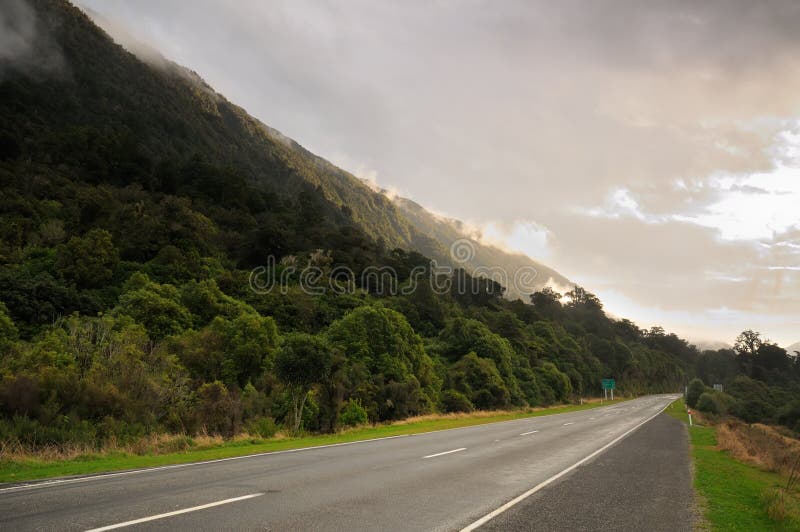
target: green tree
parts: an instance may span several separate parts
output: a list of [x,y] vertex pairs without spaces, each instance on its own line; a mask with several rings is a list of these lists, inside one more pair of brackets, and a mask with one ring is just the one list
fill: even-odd
[[181,304],[179,291],[173,285],[153,283],[145,274],[135,273],[125,285],[126,291],[120,296],[118,305],[114,311],[118,314],[127,315],[145,326],[152,339],[160,340],[170,335],[177,334],[190,327],[192,321],[190,312]]
[[322,382],[329,376],[332,357],[331,349],[322,338],[304,333],[291,333],[284,338],[281,346],[276,353],[275,362],[275,370],[278,377],[286,386],[289,392],[291,400],[291,409],[289,417],[290,428],[295,434],[299,431],[304,407],[311,387]]
[[442,408],[445,412],[470,412],[474,410],[474,406],[469,398],[464,393],[451,389],[443,391],[441,400]]
[[[381,410],[384,419],[399,417],[400,412],[416,413],[432,410],[440,385],[440,380],[434,370],[433,362],[425,351],[421,338],[416,334],[402,314],[388,308],[365,306],[351,311],[330,326],[327,335],[332,345],[345,354],[351,367],[362,367],[366,370],[363,378],[358,377],[358,372],[351,372],[354,378],[353,385],[360,388],[358,396],[364,400],[365,406],[376,414]],[[383,405],[392,404],[390,409],[378,409],[379,401]],[[389,395],[380,398],[381,391]],[[391,390],[387,389],[392,382]]]
[[537,366],[534,370],[537,380],[543,384],[547,389],[552,390],[552,398],[547,402],[567,402],[572,392],[571,382],[569,376],[563,372],[554,364],[550,362],[544,362],[541,366]]
[[741,356],[754,356],[763,343],[760,333],[749,329],[739,334],[734,343],[734,351]]
[[237,430],[240,419],[240,405],[236,402],[222,382],[214,381],[200,386],[197,391],[197,411],[199,422],[209,433],[230,436],[234,434]]
[[236,382],[243,387],[248,381],[256,379],[270,365],[270,357],[278,342],[278,332],[274,320],[270,317],[263,317],[254,313],[244,313],[222,325],[226,346],[226,359],[224,373],[228,381]]
[[2,358],[2,351],[6,349],[11,343],[17,340],[18,336],[18,331],[13,321],[8,314],[8,310],[4,303],[0,300],[0,358]]
[[771,342],[763,342],[758,348],[752,361],[752,371],[754,377],[769,383],[775,383],[786,382],[790,379],[793,361],[788,355],[786,350]]
[[778,413],[778,422],[796,431],[800,431],[800,399],[795,399],[781,408]]
[[74,282],[81,287],[101,287],[109,282],[119,261],[119,254],[113,243],[111,233],[103,229],[90,229],[83,237],[73,237],[64,245],[58,247],[56,266],[63,277]]
[[244,312],[256,313],[251,307],[223,293],[214,280],[204,280],[198,281],[192,280],[180,287],[180,303],[193,314],[193,326],[199,328],[209,323],[214,317],[221,316],[232,319]]
[[505,384],[512,402],[519,404],[523,402],[523,398],[513,371],[513,364],[516,353],[508,340],[493,332],[483,323],[475,319],[457,318],[448,323],[439,336],[442,348],[442,354],[451,361],[459,359],[464,353],[474,352],[478,357],[492,360]]
[[696,408],[702,412],[715,414],[719,414],[720,410],[718,405],[714,398],[713,394],[709,392],[703,392],[699,397],[696,403]]
[[343,406],[339,418],[340,423],[345,426],[354,426],[366,424],[368,420],[368,414],[359,401],[351,399]]
[[701,411],[715,414],[724,415],[736,410],[738,404],[735,398],[724,392],[709,390],[701,394],[697,401],[697,409]]
[[475,352],[470,352],[454,364],[448,373],[448,381],[451,387],[468,398],[470,402],[477,408],[487,410],[495,408],[503,408],[510,405],[510,393],[498,370],[494,360],[479,357]]
[[545,319],[553,319],[560,315],[562,308],[561,302],[563,295],[555,291],[551,287],[546,287],[540,291],[534,292],[530,297],[531,303],[538,313]]
[[168,343],[170,351],[176,353],[180,360],[191,372],[194,378],[204,381],[222,380],[228,386],[238,385],[243,388],[250,381],[256,380],[271,364],[271,356],[278,344],[278,331],[273,319],[269,317],[263,317],[255,313],[244,313],[232,319],[217,316],[209,324],[198,331],[190,330],[172,338]]
[[693,408],[696,407],[700,396],[706,391],[706,387],[702,380],[695,378],[689,383],[688,388],[686,401],[688,406]]
[[576,308],[583,308],[594,311],[601,311],[603,307],[599,299],[593,294],[589,292],[582,287],[575,285],[573,290],[567,292],[565,295],[568,300],[567,307]]

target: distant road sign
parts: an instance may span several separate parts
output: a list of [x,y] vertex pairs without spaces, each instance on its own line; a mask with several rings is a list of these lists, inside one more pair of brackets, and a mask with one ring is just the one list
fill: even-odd
[[615,389],[615,379],[602,379],[602,386],[604,390],[611,390]]

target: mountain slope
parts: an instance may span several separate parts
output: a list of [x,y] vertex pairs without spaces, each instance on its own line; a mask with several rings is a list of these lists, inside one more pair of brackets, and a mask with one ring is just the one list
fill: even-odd
[[[3,105],[5,134],[22,141],[20,147],[26,155],[40,156],[53,155],[61,164],[84,163],[78,150],[85,146],[69,145],[61,137],[80,135],[90,144],[111,140],[104,148],[134,171],[122,176],[112,168],[96,167],[95,181],[115,178],[123,184],[136,182],[147,188],[165,188],[158,180],[157,168],[160,161],[200,156],[209,164],[233,170],[231,187],[241,180],[285,196],[295,195],[306,185],[316,188],[333,207],[349,206],[343,215],[330,211],[339,226],[354,222],[372,238],[382,238],[391,246],[410,246],[410,229],[395,212],[391,204],[375,194],[346,172],[321,165],[292,142],[285,142],[240,108],[228,102],[192,73],[167,61],[161,70],[144,63],[114,43],[82,13],[65,2],[35,1],[34,5],[39,16],[39,32],[51,36],[63,59],[64,69],[46,77],[47,84],[39,77],[15,78],[4,87],[4,100],[17,106]],[[37,142],[45,130],[50,135],[49,144]],[[20,66],[12,63],[4,66],[11,71]]]
[[[199,193],[212,202],[248,204],[249,215],[259,219],[257,224],[233,224],[225,236],[244,235],[227,244],[245,264],[256,264],[268,254],[282,255],[314,248],[330,248],[331,233],[353,230],[389,249],[397,247],[421,252],[443,264],[457,265],[468,269],[497,266],[512,272],[533,263],[524,256],[513,256],[472,241],[476,254],[464,263],[451,260],[450,245],[465,236],[453,222],[443,222],[409,200],[396,204],[347,172],[322,159],[227,101],[194,73],[164,59],[145,63],[115,43],[86,16],[64,1],[33,1],[39,17],[39,37],[46,35],[60,59],[59,67],[35,76],[16,76],[2,87],[0,144],[6,144],[9,158],[54,166],[82,182],[126,187],[134,185],[159,194]],[[285,219],[300,208],[297,201],[311,201],[324,219],[325,231],[303,231],[288,236],[273,228],[287,225]],[[533,264],[538,272],[530,288],[541,288],[549,277],[564,282],[561,276],[539,264]],[[25,73],[26,64],[12,60],[2,66],[6,71]],[[137,253],[136,259],[149,259],[159,246],[151,246],[152,253]],[[509,295],[527,297],[522,291],[509,286]],[[306,225],[313,225],[315,217],[305,217]],[[31,234],[18,236],[17,242],[24,242]],[[263,196],[260,203],[253,196]]]
[[[548,285],[566,286],[571,284],[569,280],[554,270],[522,254],[508,252],[493,246],[482,243],[471,237],[460,220],[438,217],[420,205],[407,198],[396,198],[395,203],[401,212],[418,231],[431,237],[442,246],[450,250],[451,259],[469,271],[480,271],[487,268],[497,268],[497,274],[506,278],[507,295],[512,298],[521,298],[526,301],[530,294]],[[459,257],[457,248],[460,244],[462,253]],[[491,271],[487,271],[487,276],[491,276]],[[433,252],[428,252],[432,256],[436,256]]]

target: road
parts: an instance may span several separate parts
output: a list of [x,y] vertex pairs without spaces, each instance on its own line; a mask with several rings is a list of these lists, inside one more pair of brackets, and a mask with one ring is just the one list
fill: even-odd
[[661,414],[626,438],[575,472],[527,498],[481,527],[481,532],[552,531],[640,530],[651,532],[691,532],[694,528],[696,512],[689,459],[689,448],[686,427],[682,422],[665,414]]
[[[387,439],[221,460],[210,462],[12,486],[0,486],[0,530],[80,530],[126,528],[145,530],[459,530],[492,522],[487,517],[520,495],[531,495],[567,477],[583,462],[590,465],[635,429],[657,416],[676,396],[651,396],[595,409]],[[672,465],[688,469],[688,463]]]

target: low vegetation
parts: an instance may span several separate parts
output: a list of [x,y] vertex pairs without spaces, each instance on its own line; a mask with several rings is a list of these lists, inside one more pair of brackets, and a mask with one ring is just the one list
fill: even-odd
[[781,433],[773,427],[761,424],[747,425],[735,419],[729,419],[716,425],[716,430],[718,445],[732,456],[738,460],[752,464],[769,471],[777,472],[788,478],[796,471],[798,458],[800,460],[800,440]]
[[[800,487],[797,480],[800,469],[799,442],[782,434],[771,427],[758,425],[750,426],[735,420],[728,420],[716,425],[712,419],[701,415],[697,420],[700,424],[689,428],[695,475],[695,488],[702,506],[706,525],[712,530],[729,531],[774,530],[800,530]],[[685,405],[679,399],[666,412],[688,423]]]

